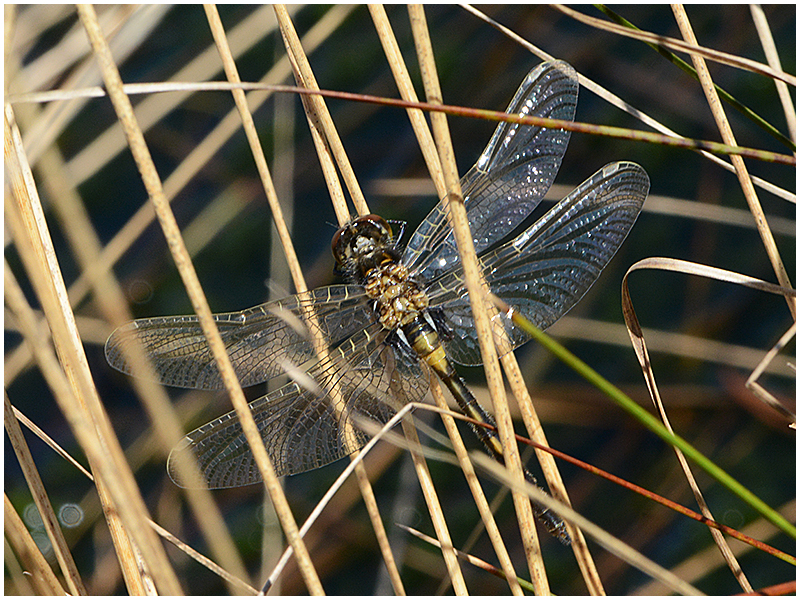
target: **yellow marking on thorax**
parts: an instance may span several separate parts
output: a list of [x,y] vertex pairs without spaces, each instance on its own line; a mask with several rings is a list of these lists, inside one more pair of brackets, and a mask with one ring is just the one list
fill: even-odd
[[410,323],[419,316],[420,311],[428,307],[427,297],[408,276],[408,270],[402,265],[387,258],[380,266],[372,270],[367,274],[364,286],[367,296],[377,302],[377,309],[380,323],[387,329],[392,330],[402,327]]

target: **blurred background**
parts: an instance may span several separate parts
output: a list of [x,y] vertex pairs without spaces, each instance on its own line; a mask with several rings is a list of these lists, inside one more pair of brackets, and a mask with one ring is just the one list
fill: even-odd
[[[762,356],[793,323],[783,298],[724,283],[660,271],[634,273],[630,280],[632,299],[649,344],[656,379],[675,430],[767,503],[794,518],[796,442],[784,416],[766,408],[743,384]],[[634,262],[653,255],[683,259],[775,282],[775,277],[735,176],[691,151],[574,133],[550,198],[556,201],[609,161],[628,160],[641,164],[651,178],[651,196],[629,238],[584,300],[551,330],[567,347],[646,407],[652,407],[622,320],[619,284]],[[234,311],[293,293],[250,151],[240,128],[206,158],[193,154],[235,108],[229,92],[133,96],[152,155],[163,180],[193,168],[172,203],[213,311]],[[39,161],[45,150],[57,150],[64,159],[63,180],[39,185],[67,286],[83,276],[51,203],[59,185],[76,189],[102,244],[110,242],[148,199],[120,132],[110,102],[104,98],[73,103],[17,104],[15,110],[37,177],[48,178]],[[699,84],[646,45],[583,25],[549,6],[483,6],[484,13],[685,137],[721,140]],[[695,509],[672,450],[540,349],[530,343],[517,352],[550,445]],[[663,566],[677,570],[708,594],[740,592],[704,527],[571,466],[560,464],[575,509]],[[252,109],[309,287],[334,283],[329,243],[337,225],[298,97],[278,94]],[[330,99],[329,107],[372,212],[407,222],[409,234],[438,201],[404,110]],[[125,82],[223,80],[221,65],[201,6],[98,6]],[[527,50],[459,6],[426,7],[445,103],[503,111],[527,72],[541,61]],[[207,552],[178,490],[165,474],[165,455],[151,437],[151,427],[126,377],[106,366],[102,343],[117,324],[105,323],[89,294],[74,303],[94,378],[155,520],[199,550]],[[7,8],[6,94],[98,85],[97,72],[73,7],[37,5]],[[399,97],[366,6],[312,6],[290,9],[321,88]],[[433,533],[407,454],[382,443],[366,463],[409,594],[451,593],[440,553],[393,526],[395,521]],[[308,536],[309,548],[328,594],[392,593],[363,504],[350,481]],[[65,532],[91,594],[125,593],[93,486],[31,434],[28,439],[52,501],[65,508]],[[136,318],[192,312],[159,227],[152,223],[132,240],[113,267]],[[243,81],[258,81],[272,69],[278,83],[292,83],[271,7],[219,6]],[[84,458],[39,372],[26,356],[12,318],[5,317],[6,388],[11,402],[78,459]],[[253,579],[258,582],[283,548],[259,486],[213,492]],[[701,45],[761,62],[765,61],[748,6],[688,6],[688,14]],[[714,81],[786,134],[787,128],[774,83],[766,77],[709,62]],[[462,474],[455,466],[429,462],[457,549],[463,547],[480,520]],[[759,197],[792,280],[796,270],[795,204],[759,189]],[[346,464],[340,463],[284,480],[297,521],[302,521]],[[636,569],[592,545],[607,593],[665,593]],[[451,116],[449,121],[461,173],[473,164],[494,131],[494,123]],[[571,551],[543,535],[543,550],[554,593],[586,594]],[[796,7],[792,5],[763,6],[785,72],[796,73]],[[758,515],[700,472],[698,478],[715,517],[732,528],[758,524]],[[223,394],[170,392],[186,417],[186,432],[230,409]],[[758,381],[793,412],[795,397],[793,340]],[[739,556],[744,571],[755,588],[794,579],[793,567],[751,549]],[[575,121],[641,129],[645,126],[583,89]],[[670,7],[627,5],[617,9],[640,29],[680,38]],[[225,593],[218,577],[169,548],[184,589],[193,594]],[[791,150],[735,111],[725,107],[739,144],[788,154]],[[13,452],[5,442],[5,492],[22,516],[32,501]],[[496,512],[519,575],[528,577],[510,498]],[[386,7],[415,82],[420,83],[406,8]],[[795,194],[795,169],[748,160],[751,173]],[[468,588],[475,594],[507,594],[507,583],[465,565]],[[281,593],[306,593],[293,563],[279,583]],[[6,235],[6,260],[34,302],[16,251]],[[758,538],[791,552],[795,542],[762,525]],[[485,397],[482,369],[461,369],[478,396]],[[492,547],[482,534],[470,552],[496,564]],[[26,525],[36,534],[36,511],[27,509]],[[488,497],[502,492],[485,479]]]

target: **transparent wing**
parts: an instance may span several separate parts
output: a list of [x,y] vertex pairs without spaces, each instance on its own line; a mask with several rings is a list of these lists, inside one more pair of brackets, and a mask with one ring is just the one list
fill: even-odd
[[[502,122],[496,129],[489,143],[477,162],[460,181],[476,249],[479,253],[504,237],[517,226],[534,210],[553,183],[571,134],[565,131]],[[530,71],[505,112],[514,114],[570,120],[574,119],[578,90],[577,74],[569,64],[562,62],[547,62]],[[404,253],[403,263],[415,272],[414,276],[421,281],[430,280],[450,270],[458,259],[453,233],[447,221],[444,205],[441,201],[426,218],[411,237]]]
[[[370,437],[358,426],[361,418],[384,424],[407,402],[419,400],[427,391],[428,385],[420,364],[414,357],[396,352],[383,341],[389,332],[377,323],[365,330],[360,330],[307,371],[314,385],[291,383],[253,402],[249,405],[278,476],[295,474],[323,466],[363,447]],[[175,470],[175,462],[182,453],[194,453],[209,488],[235,487],[260,482],[261,478],[237,416],[233,411],[191,432],[170,454],[167,470],[175,483],[183,486]]]
[[[314,357],[313,332],[334,347],[358,330],[374,322],[374,315],[366,301],[362,287],[339,285],[320,288],[284,299],[263,304],[240,312],[218,314],[214,317],[242,387],[254,385],[284,373],[287,363],[297,366]],[[108,364],[124,373],[132,374],[125,350],[138,339],[152,361],[159,382],[170,386],[200,389],[219,389],[223,387],[220,375],[196,316],[139,319],[115,330],[106,342],[105,351]]]
[[[495,294],[520,311],[541,329],[546,329],[567,312],[584,295],[619,248],[637,218],[649,190],[649,180],[644,170],[634,163],[618,162],[608,165],[593,175],[514,240],[480,257],[485,278]],[[447,323],[455,335],[444,343],[449,355],[458,363],[472,365],[481,363],[480,352],[460,268],[431,283],[428,290],[432,306],[442,308]],[[529,338],[502,315],[495,315],[495,325],[504,328],[515,348]]]

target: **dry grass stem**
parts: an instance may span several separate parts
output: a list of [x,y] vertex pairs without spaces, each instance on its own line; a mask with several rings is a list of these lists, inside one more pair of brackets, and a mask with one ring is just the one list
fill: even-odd
[[408,420],[403,420],[401,424],[405,436],[408,441],[411,455],[419,482],[423,493],[437,538],[441,544],[442,553],[455,595],[468,595],[465,579],[456,555],[443,510],[423,454],[420,450],[420,445],[416,430]]
[[770,364],[777,355],[796,335],[796,323],[792,323],[790,327],[778,341],[764,356],[762,360],[757,367],[748,378],[745,384],[753,393],[772,408],[792,418],[792,427],[796,426],[796,416],[758,383],[757,382],[758,378],[765,372]]
[[[629,114],[655,130],[663,134],[676,137],[683,137],[644,112],[634,107],[615,94],[586,77],[579,72],[578,76],[581,87],[593,92],[613,105]],[[491,19],[482,12],[471,6],[465,6],[465,9],[496,28],[507,36],[523,46],[542,60],[554,60],[553,56],[543,51],[511,30]],[[752,183],[779,197],[791,202],[796,202],[795,194],[787,191],[762,178],[753,176]],[[704,150],[698,152],[709,160],[730,172],[735,173],[735,167],[729,162]]]
[[[783,71],[780,59],[771,31],[762,7],[756,4],[749,5],[754,24],[761,40],[764,51],[770,66],[777,71]],[[775,79],[775,85],[785,113],[787,127],[792,140],[796,142],[796,113],[792,99],[786,82],[781,80]]]
[[[487,504],[481,488],[466,457],[466,450],[451,416],[443,415],[443,421],[453,444],[480,513],[513,593],[518,594],[523,593],[516,579],[515,572],[502,539]],[[384,8],[379,5],[370,5],[369,10],[403,100],[418,101],[406,66]],[[433,139],[422,111],[409,108],[408,113],[417,139],[440,197],[446,197],[446,190],[441,166]],[[432,391],[438,406],[447,408],[438,381],[432,380]]]
[[[297,290],[304,292],[307,288],[286,221],[283,216],[283,211],[277,196],[252,115],[248,106],[244,90],[233,90],[232,92],[244,129],[268,202],[288,266]],[[235,83],[241,82],[226,34],[215,5],[207,3],[204,7],[209,24],[220,54],[228,81]]]
[[[382,5],[371,4],[369,9],[384,50],[386,57],[403,100],[411,102],[417,102],[418,98],[386,13]],[[438,197],[443,199],[447,194],[441,165],[435,144],[423,112],[418,109],[407,109],[408,114],[418,143],[422,152]]]
[[[77,304],[88,293],[90,284],[104,273],[108,272],[151,223],[156,215],[151,203],[145,203],[125,224],[105,247],[96,261],[76,279],[70,288],[70,301]],[[164,195],[171,201],[206,164],[241,126],[241,119],[234,109],[224,117],[221,121],[170,175],[164,183]],[[338,7],[331,10],[303,39],[303,44],[315,49],[329,33],[339,25],[349,12],[349,7]],[[82,181],[81,174],[88,178],[98,167],[95,163],[104,164],[102,157],[108,156],[108,148],[95,148],[90,157],[100,156],[102,160],[88,163],[84,169],[78,164],[81,154],[67,163],[66,170],[76,175],[75,186]],[[291,72],[288,59],[281,59],[261,80],[266,83],[273,83],[281,80]],[[257,107],[269,97],[270,92],[255,92],[248,95],[248,105]],[[115,140],[119,133],[113,135],[113,127],[106,133]],[[221,227],[221,220],[216,223]]]
[[[507,578],[508,574],[481,559],[462,550],[455,549],[457,556],[463,560],[479,568],[503,577]],[[419,531],[404,525],[399,525],[403,530],[427,543],[435,546],[441,549],[441,543],[433,538],[424,534]],[[522,590],[519,579],[514,579],[521,593],[514,595],[522,595]],[[526,586],[526,589],[532,590],[531,586]]]
[[[742,158],[738,156],[732,155],[731,159],[748,205],[754,217],[763,243],[780,285],[789,288],[793,287],[785,268],[768,223]],[[692,61],[724,142],[730,145],[737,145],[736,140],[718,96],[705,62],[701,55],[692,54]],[[673,5],[677,22],[685,38],[692,44],[696,44],[696,39],[684,10],[681,5]],[[792,317],[796,319],[796,303],[793,299],[787,298],[787,302]]]
[[598,29],[603,29],[619,35],[635,39],[659,44],[670,49],[690,54],[693,58],[698,57],[711,60],[734,67],[751,71],[755,73],[783,81],[792,86],[796,86],[796,78],[781,71],[777,71],[766,65],[726,53],[712,50],[698,45],[696,40],[683,41],[643,31],[636,31],[620,25],[584,15],[562,5],[556,5],[557,9],[581,22],[589,24]]
[[[452,416],[442,413],[441,417],[451,441],[459,464],[464,474],[471,491],[488,536],[492,544],[513,595],[524,595],[517,579],[516,572],[483,490],[472,466],[468,454]],[[447,409],[447,404],[438,381],[432,380],[431,391],[437,406],[443,409]]]
[[[318,97],[309,101],[303,100],[304,105],[320,160],[328,182],[334,208],[341,224],[350,219],[333,166],[330,161],[327,150],[332,151],[356,206],[362,215],[369,212],[345,151],[323,99]],[[358,461],[355,465],[358,483],[384,559],[396,592],[400,592],[403,588],[382,522],[371,484],[362,464]],[[319,89],[301,42],[295,31],[289,15],[284,6],[275,6],[275,13],[279,21],[282,34],[298,84],[313,89]],[[314,340],[319,357],[326,356],[325,340]],[[294,274],[296,288],[302,291],[307,289],[297,266],[301,284]],[[276,223],[285,228],[285,222],[280,214],[273,213]],[[332,398],[341,398],[341,391],[335,386],[330,392]],[[333,400],[334,407],[345,406],[346,402]],[[316,318],[310,310],[307,319],[313,324]],[[344,439],[355,439],[347,434]],[[258,137],[253,129],[253,137]],[[316,332],[318,327],[311,327]]]
[[4,417],[5,427],[13,448],[22,468],[45,528],[53,546],[57,561],[65,578],[71,594],[76,595],[85,595],[86,591],[77,568],[62,531],[32,456],[10,403],[8,395],[4,393]]
[[[45,188],[56,210],[72,249],[85,273],[99,260],[102,247],[88,215],[75,189],[67,179],[62,159],[54,149],[50,149],[42,155],[39,166],[43,174]],[[163,388],[156,383],[156,379],[142,350],[128,356],[135,373],[141,374],[131,382],[148,413],[165,454],[183,434],[182,424]],[[210,491],[199,486],[186,491],[189,504],[216,558],[229,571],[239,578],[247,578],[244,566],[219,511],[213,502]],[[93,283],[94,295],[107,322],[120,325],[133,319],[120,285],[110,273],[101,273]],[[201,481],[199,471],[195,465],[185,465],[181,463],[178,468],[184,481]]]
[[221,373],[224,384],[239,417],[243,429],[289,542],[293,545],[305,581],[312,593],[322,593],[321,584],[305,547],[297,532],[297,527],[287,502],[275,474],[227,354],[180,234],[177,224],[164,195],[160,180],[151,159],[141,131],[138,126],[129,100],[122,90],[119,75],[104,39],[93,16],[94,11],[88,6],[80,6],[79,11],[89,34],[93,48],[99,60],[108,92],[118,114],[147,191],[155,208],[177,266]]
[[[518,405],[530,439],[544,446],[549,445],[545,434],[517,362],[509,352],[500,358],[511,388]],[[590,595],[605,595],[604,588],[595,564],[587,545],[582,531],[569,522],[565,522],[572,542],[572,548]],[[554,497],[571,507],[569,496],[553,456],[549,453],[537,450],[536,454],[549,488]]]
[[17,204],[12,205],[7,195],[6,216],[19,250],[41,302],[72,389],[67,395],[57,397],[98,478],[98,488],[105,506],[113,501],[115,507],[106,513],[127,583],[133,589],[145,590],[140,567],[136,562],[128,534],[137,541],[146,559],[154,563],[155,578],[166,590],[179,589],[171,569],[159,565],[159,559],[164,557],[163,550],[143,525],[146,509],[111,428],[92,382],[85,355],[77,333],[71,308],[66,301],[66,293],[38,197],[38,193],[23,150],[11,107],[5,106],[5,155]]
[[37,594],[45,596],[64,596],[68,593],[63,588],[31,536],[27,528],[15,510],[8,497],[4,493],[4,526],[5,536],[11,546],[22,561],[22,565],[31,576],[29,580]]
[[[86,100],[79,98],[71,102],[56,103],[45,107],[42,115],[30,130],[26,132],[25,141],[30,163],[36,166],[43,150],[53,144],[57,137],[86,104]],[[120,26],[131,14],[130,9],[120,9],[112,8],[104,11],[103,30],[108,31],[105,26],[113,24],[110,35],[116,56],[124,60],[135,48],[138,42],[129,37],[143,39],[139,36],[146,36],[149,30],[149,26],[130,28],[127,41],[134,43],[120,45],[115,37],[120,31]],[[74,27],[74,40],[79,41],[84,57],[79,67],[73,70],[60,85],[64,88],[81,88],[99,84],[101,81],[91,56],[85,53],[85,34],[81,25],[77,22]],[[147,20],[151,22],[150,26],[154,26],[166,12],[166,7],[156,6],[150,10]],[[66,69],[72,64],[61,54],[63,48],[53,48],[53,58]],[[47,73],[47,80],[41,83],[47,84],[57,80],[54,76],[60,72],[57,68],[54,72]]]
[[[391,428],[407,416],[416,406],[412,404],[408,404],[399,410],[389,422],[373,434],[373,438],[351,457],[351,463],[340,474],[317,504],[300,529],[301,536],[305,536],[336,493],[342,486],[351,473],[363,465],[362,461],[380,439],[387,435]],[[287,548],[266,581],[265,588],[269,588],[280,575],[292,553],[292,548]],[[365,423],[365,429],[374,423]]]
[[[455,158],[445,115],[441,113],[432,113],[431,122],[448,192],[446,197],[449,215],[463,267],[464,276],[480,345],[481,355],[498,425],[505,463],[522,481],[524,476],[507,403],[496,351],[494,347],[489,317],[485,308],[484,292],[480,276],[480,270],[464,206]],[[528,499],[518,494],[512,494],[514,501],[532,580],[537,593],[545,595],[550,592],[534,522],[532,509]],[[423,7],[419,5],[410,5],[409,13],[427,100],[432,103],[442,103],[440,87]]]
[[473,462],[499,480],[517,490],[524,491],[529,497],[553,510],[566,520],[572,522],[574,526],[579,527],[596,542],[612,553],[622,558],[629,564],[635,567],[666,585],[673,591],[686,595],[701,595],[700,591],[613,536],[567,506],[551,497],[541,490],[527,482],[521,483],[514,478],[508,470],[486,456],[473,452]]
[[[348,221],[350,215],[338,184],[338,179],[332,164],[325,164],[331,155],[339,167],[358,214],[369,214],[369,210],[348,158],[326,105],[320,96],[302,97],[313,135],[320,137],[315,137],[315,143],[323,168],[340,225]],[[287,11],[283,5],[276,5],[274,8],[294,71],[299,86],[311,89],[319,89],[307,58]]]
[[[151,520],[150,524],[156,532],[198,562],[202,564],[234,586],[233,591],[247,590],[256,593],[255,589],[238,577],[197,552]],[[21,291],[13,279],[8,268],[6,268],[5,288],[8,301],[21,321],[25,323],[26,329],[31,329],[34,323],[34,317],[31,310],[26,304]],[[62,551],[56,550],[57,557],[66,576],[71,589],[83,590],[84,588],[68,550],[65,546],[66,555],[62,558]],[[37,506],[47,529],[50,531],[49,520],[54,524],[53,533],[49,534],[56,548],[63,542],[63,534],[49,502],[45,503],[43,508],[37,500]],[[94,481],[93,476],[88,472],[58,445],[26,418],[25,424],[57,452],[82,472],[89,480]],[[40,365],[45,372],[54,372],[48,365],[56,365],[56,360],[47,346],[43,345],[39,353]],[[16,423],[16,417],[24,417],[6,401],[7,409],[12,409],[6,416],[6,422],[13,445],[17,437],[10,429],[19,429]],[[39,488],[44,495],[41,483],[28,482],[36,498]],[[227,530],[223,528],[221,532],[213,530],[213,535],[220,537],[229,536]],[[24,470],[29,463],[35,469],[31,460],[20,459]],[[47,380],[58,386],[58,378],[51,375]],[[209,540],[213,549],[215,540],[213,536]],[[216,507],[212,503],[211,508],[216,511]],[[199,520],[202,527],[204,522]],[[33,475],[38,478],[34,470]]]
[[[115,121],[69,161],[69,169],[79,182],[92,176],[125,149],[125,141],[120,123]],[[229,38],[232,54],[237,58],[249,50],[259,40],[261,35],[275,29],[276,25],[270,7],[264,6],[256,11],[231,31]],[[157,94],[145,98],[136,106],[135,111],[141,128],[146,132],[174,111],[188,96],[192,89],[186,89],[187,93]],[[219,64],[216,59],[218,51],[212,44],[176,72],[172,79],[176,82],[203,82],[215,76],[219,70]],[[261,81],[280,81],[289,71],[288,60],[281,65],[276,65]],[[234,125],[231,129],[238,131],[241,120],[233,109],[222,121],[218,127],[227,120],[233,121]],[[258,99],[254,93],[248,99],[255,110],[268,95],[263,92]],[[185,160],[185,166],[178,169],[197,168],[206,162],[197,164],[196,160]],[[170,187],[165,181],[165,191],[170,197]],[[279,79],[273,80],[270,76],[275,77],[277,70]]]
[[[680,261],[666,259],[658,260],[650,259],[636,264],[630,269],[623,280],[623,310],[633,346],[639,360],[651,398],[661,417],[662,421],[670,432],[674,432],[672,428],[663,405],[655,378],[644,337],[630,299],[627,284],[627,276],[631,272],[648,266],[670,270],[698,271],[707,273],[711,272],[710,268],[704,268],[699,265],[682,265]],[[751,587],[722,534],[718,530],[710,528],[711,534],[730,567],[745,591],[753,591]],[[705,501],[688,464],[683,454],[678,448],[674,448],[677,457],[688,483],[703,514],[708,519],[715,520]],[[735,274],[724,274],[729,277],[740,278]]]
[[251,595],[258,595],[258,591],[245,581],[228,571],[228,570],[209,559],[156,523],[152,521],[150,523],[154,530],[163,538],[172,544],[182,552],[224,580],[235,595],[243,595],[243,591]]
[[[737,156],[730,156],[748,204],[755,218],[762,241],[781,285],[788,288],[792,287],[770,229],[742,158]],[[712,81],[710,73],[702,56],[692,53],[691,58],[724,142],[735,146],[736,141]],[[712,528],[711,533],[727,563],[745,592],[749,592],[753,589],[721,532]],[[706,518],[713,518],[687,462],[682,452],[676,448],[675,452],[699,506]],[[697,41],[687,15],[682,5],[672,5],[676,20],[684,38],[688,43],[696,45]],[[671,432],[672,428],[655,387],[657,406],[664,423]],[[796,299],[787,297],[787,303],[793,318],[796,318]]]
[[90,480],[93,480],[92,475],[74,458],[70,455],[59,445],[33,422],[15,407],[12,407],[15,418],[23,424],[35,435],[53,450]]
[[358,461],[355,466],[355,473],[376,538],[395,594],[399,596],[406,595],[401,575],[386,532],[375,495],[363,462]]
[[[779,342],[767,353],[757,349],[744,349],[727,344],[716,344],[711,340],[686,340],[675,334],[667,334],[663,332],[649,332],[641,327],[633,307],[628,284],[628,277],[633,271],[654,269],[693,275],[743,286],[763,292],[781,295],[791,301],[797,296],[795,290],[786,288],[741,274],[704,265],[668,258],[651,257],[637,262],[628,269],[622,284],[622,300],[627,329],[641,366],[646,370],[645,376],[649,389],[655,386],[654,375],[651,370],[647,346],[652,346],[652,338],[647,345],[645,339],[651,339],[654,334],[661,340],[662,350],[664,342],[693,349],[691,356],[707,361],[724,354],[727,358],[724,364],[728,364],[742,368],[751,368],[752,361],[757,358],[760,360],[745,384],[749,387],[767,369],[770,362],[783,346],[794,334],[794,325],[784,334]],[[782,369],[773,372],[789,376],[787,372]],[[651,399],[656,403],[656,398],[651,394]],[[785,409],[781,406],[780,411],[785,414]]]

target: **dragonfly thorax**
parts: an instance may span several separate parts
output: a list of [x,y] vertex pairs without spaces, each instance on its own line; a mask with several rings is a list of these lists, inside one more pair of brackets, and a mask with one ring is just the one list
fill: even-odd
[[349,281],[363,285],[367,296],[372,300],[379,321],[387,330],[394,330],[408,325],[420,316],[421,312],[428,307],[428,297],[409,276],[408,269],[399,262],[400,256],[395,248],[391,227],[381,216],[371,214],[355,218],[337,231],[332,242],[332,250],[339,270]]
[[370,270],[367,274],[364,285],[367,296],[375,301],[376,310],[380,323],[387,329],[393,330],[407,325],[419,317],[421,311],[428,307],[428,297],[408,275],[408,270],[402,265],[391,259],[386,258],[380,266]]

